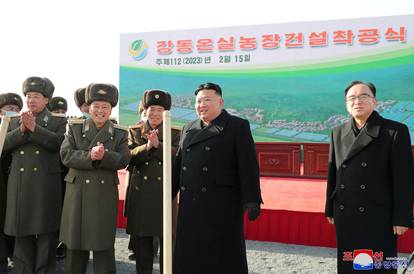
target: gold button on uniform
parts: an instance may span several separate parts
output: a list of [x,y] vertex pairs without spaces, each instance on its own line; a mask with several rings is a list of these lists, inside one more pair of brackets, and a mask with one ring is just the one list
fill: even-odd
[[161,177],[157,177],[157,180],[161,181],[163,179]]
[[23,155],[24,155],[25,152],[24,151],[20,151],[20,154]]
[[157,163],[160,165],[162,165],[162,162],[160,161]]
[[147,180],[149,178],[146,176],[144,176],[144,180]]
[[33,171],[37,171],[37,168],[35,167],[34,166]]
[[89,181],[91,180],[87,179],[85,181],[87,184],[91,182]]
[[20,168],[20,171],[23,172],[24,170],[24,168]]
[[35,152],[37,155],[41,153],[38,151]]
[[145,162],[145,165],[149,165],[149,162]]
[[139,188],[138,186],[137,186],[135,186],[135,190],[137,190],[138,192]]
[[104,180],[101,180],[101,184],[104,184]]

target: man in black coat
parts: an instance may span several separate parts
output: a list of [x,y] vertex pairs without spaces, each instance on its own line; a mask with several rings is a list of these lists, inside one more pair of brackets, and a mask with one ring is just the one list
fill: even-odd
[[361,269],[373,269],[375,273],[398,273],[394,268],[398,265],[390,258],[397,257],[397,236],[405,233],[411,225],[414,195],[413,190],[414,169],[408,128],[404,124],[382,118],[375,110],[376,105],[376,89],[373,84],[354,80],[345,90],[345,98],[347,109],[352,117],[349,122],[333,129],[331,140],[325,215],[330,223],[336,225],[338,252],[337,257],[338,273],[353,273]]
[[222,109],[224,103],[220,86],[209,82],[198,87],[195,92],[196,98],[196,111],[199,119],[189,123],[183,129],[173,173],[173,196],[179,191],[180,195],[176,243],[174,257],[174,273],[181,274],[209,274],[248,273],[243,226],[243,212],[247,209],[250,221],[256,219],[260,213],[260,205],[262,201],[259,180],[259,170],[255,150],[255,145],[250,130],[248,121],[231,115]]

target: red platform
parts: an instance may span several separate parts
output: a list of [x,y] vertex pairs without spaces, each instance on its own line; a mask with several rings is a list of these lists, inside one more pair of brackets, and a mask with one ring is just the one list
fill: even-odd
[[[261,187],[263,200],[262,211],[258,220],[250,222],[245,218],[245,238],[251,240],[277,242],[313,246],[332,247],[336,247],[335,231],[334,226],[329,224],[324,215],[324,211],[326,184],[326,179],[283,178],[265,177],[261,177]],[[411,229],[399,239],[399,252],[410,253],[414,250],[414,230]],[[120,181],[119,190],[120,194],[118,223],[118,227],[126,228],[126,219],[122,215],[125,195],[124,188],[124,180],[125,172],[119,172]]]

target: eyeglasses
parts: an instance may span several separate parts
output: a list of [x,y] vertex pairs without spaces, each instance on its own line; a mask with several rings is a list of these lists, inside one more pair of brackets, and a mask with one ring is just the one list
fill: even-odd
[[362,93],[364,94],[362,94],[358,96],[350,96],[345,98],[347,99],[345,99],[347,103],[355,102],[357,99],[362,102],[366,102],[369,99],[375,97],[368,94]]

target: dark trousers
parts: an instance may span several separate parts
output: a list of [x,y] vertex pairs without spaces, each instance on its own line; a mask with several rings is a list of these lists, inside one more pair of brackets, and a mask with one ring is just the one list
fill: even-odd
[[[134,235],[134,237],[131,237],[132,245],[136,258],[136,270],[137,274],[152,274],[153,266],[154,249],[153,240],[154,237],[151,236],[147,237],[142,237]],[[162,274],[163,264],[163,238],[159,236],[160,246],[160,273]]]
[[56,271],[56,245],[58,236],[56,232],[44,234],[19,237],[15,237],[15,246],[13,259],[14,261],[14,273],[19,274],[34,274],[38,273],[45,274],[54,274]]
[[8,264],[8,249],[7,245],[6,236],[1,230],[0,232],[0,274],[6,273],[4,272],[6,271]]
[[[67,249],[66,252],[64,274],[86,274],[87,264],[89,259],[89,255],[90,251],[84,250],[75,250]],[[93,274],[116,274],[114,247],[103,251],[93,251]]]

